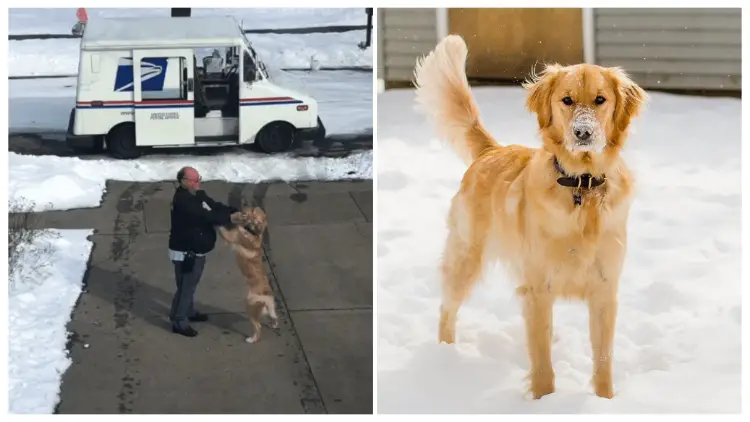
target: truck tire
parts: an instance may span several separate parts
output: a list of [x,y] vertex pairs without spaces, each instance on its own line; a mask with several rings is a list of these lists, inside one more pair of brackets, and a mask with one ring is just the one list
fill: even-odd
[[287,151],[291,148],[294,142],[294,127],[287,123],[272,123],[262,129],[260,133],[258,133],[256,142],[262,151],[269,154],[279,153]]
[[116,127],[111,131],[107,137],[107,149],[113,157],[121,159],[132,159],[140,157],[142,153],[142,149],[136,146],[135,126],[132,124],[125,124]]

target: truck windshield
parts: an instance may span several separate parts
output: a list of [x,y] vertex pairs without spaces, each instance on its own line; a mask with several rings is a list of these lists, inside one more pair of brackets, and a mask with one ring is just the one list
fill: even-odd
[[246,50],[250,53],[250,57],[255,64],[257,68],[260,72],[264,79],[270,79],[265,65],[258,57],[256,51],[252,47],[243,30],[243,36]]

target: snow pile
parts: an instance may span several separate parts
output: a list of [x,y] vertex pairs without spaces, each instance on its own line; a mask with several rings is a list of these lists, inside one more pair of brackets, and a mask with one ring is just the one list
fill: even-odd
[[[459,313],[456,345],[437,345],[437,329],[441,287],[438,268],[447,232],[444,218],[466,168],[449,148],[434,139],[431,125],[413,111],[413,91],[389,91],[379,96],[378,157],[378,401],[380,413],[565,413],[740,412],[741,366],[741,233],[741,173],[740,100],[691,97],[652,93],[650,105],[634,123],[634,131],[626,147],[626,159],[638,179],[638,191],[629,222],[628,252],[621,280],[614,352],[615,399],[596,398],[589,383],[592,367],[586,304],[558,302],[555,307],[552,359],[556,374],[556,392],[536,402],[525,394],[528,365],[524,325],[513,282],[499,267],[487,272]],[[524,110],[524,92],[519,88],[482,88],[474,90],[487,127],[501,143],[539,146],[535,117]]]
[[40,211],[46,203],[52,203],[52,209],[59,210],[99,206],[104,192],[106,179],[141,182],[173,180],[180,167],[189,165],[198,169],[204,180],[219,180],[243,183],[256,183],[265,181],[372,179],[372,151],[356,152],[344,158],[312,157],[293,158],[287,154],[269,155],[257,153],[232,151],[225,154],[209,156],[149,156],[134,160],[116,160],[112,159],[84,160],[75,157],[31,156],[9,153],[9,197],[18,199],[22,197],[35,203]]
[[342,33],[320,33],[296,35],[284,34],[247,34],[248,39],[260,58],[270,67],[297,69],[305,69],[325,67],[373,67],[373,48],[362,50],[357,46],[365,40],[366,35],[365,31],[352,31]]
[[[70,320],[72,311],[82,289],[82,281],[93,244],[86,238],[94,232],[90,230],[56,230],[60,238],[42,241],[51,243],[55,250],[51,263],[55,267],[46,276],[23,284],[17,283],[15,289],[9,292],[9,352],[8,359],[9,413],[37,413],[52,414],[58,402],[62,375],[72,363],[66,351],[67,337],[66,326]],[[29,268],[38,264],[27,259],[20,262],[20,271],[30,274]]]

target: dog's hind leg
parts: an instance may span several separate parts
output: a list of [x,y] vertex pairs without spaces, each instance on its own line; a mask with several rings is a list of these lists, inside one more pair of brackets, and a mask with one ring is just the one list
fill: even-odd
[[278,328],[278,317],[276,313],[275,301],[273,295],[265,296],[265,309],[268,315],[271,320],[271,327],[275,329]]
[[265,306],[265,302],[260,297],[253,295],[249,295],[247,298],[246,307],[248,316],[253,327],[253,333],[244,340],[248,343],[255,343],[260,339],[261,331],[261,322],[260,322]]
[[449,232],[442,262],[442,303],[440,309],[439,336],[439,342],[455,343],[455,330],[459,308],[468,297],[474,285],[481,275],[484,264],[485,247],[488,230],[488,220],[479,216],[467,214],[461,197],[457,196],[453,202],[449,219]]

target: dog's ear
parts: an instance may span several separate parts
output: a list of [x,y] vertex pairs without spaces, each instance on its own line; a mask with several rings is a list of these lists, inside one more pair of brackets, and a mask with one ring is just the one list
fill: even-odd
[[607,69],[616,96],[614,116],[613,115],[616,130],[620,132],[626,132],[632,118],[638,115],[647,98],[646,92],[631,79],[621,67],[613,67]]
[[533,72],[529,79],[522,84],[523,88],[529,91],[526,103],[527,110],[537,114],[538,124],[541,129],[548,127],[552,123],[551,95],[561,72],[562,67],[558,64],[548,64],[539,74]]

